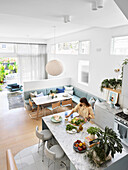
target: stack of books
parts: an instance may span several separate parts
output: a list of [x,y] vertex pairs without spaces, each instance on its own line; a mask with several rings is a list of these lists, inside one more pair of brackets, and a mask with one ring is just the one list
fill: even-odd
[[99,142],[95,143],[93,143],[93,140],[95,139],[91,139],[90,136],[86,136],[88,137],[85,137],[85,142],[88,148],[90,148],[97,144],[99,144]]

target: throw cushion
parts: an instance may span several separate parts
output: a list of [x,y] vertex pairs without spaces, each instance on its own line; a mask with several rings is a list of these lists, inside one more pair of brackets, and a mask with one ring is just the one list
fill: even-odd
[[10,87],[15,88],[19,88],[19,85],[13,85]]
[[70,91],[74,89],[73,88],[71,85],[71,87],[65,86],[64,87],[66,91]]
[[65,90],[65,93],[72,95],[73,95],[73,90]]
[[56,89],[58,93],[64,93],[65,88],[62,89],[58,88]]
[[38,94],[35,96],[38,97],[44,96],[43,92],[42,92]]
[[94,110],[94,105],[96,101],[94,98],[95,97],[91,97],[89,101],[89,102],[91,105]]
[[34,93],[30,92],[30,98],[33,99],[31,98],[36,97],[37,93],[37,91],[33,92]]

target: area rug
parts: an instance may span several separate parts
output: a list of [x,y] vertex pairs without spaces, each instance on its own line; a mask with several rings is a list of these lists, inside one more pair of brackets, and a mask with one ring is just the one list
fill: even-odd
[[9,106],[9,110],[17,108],[25,107],[24,106],[23,98],[21,93],[16,92],[14,93],[8,93],[7,95]]

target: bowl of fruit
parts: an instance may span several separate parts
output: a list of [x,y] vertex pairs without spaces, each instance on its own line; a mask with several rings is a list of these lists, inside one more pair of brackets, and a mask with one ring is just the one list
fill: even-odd
[[74,150],[79,153],[84,153],[86,150],[86,146],[85,142],[80,142],[82,141],[78,140],[74,142],[73,147]]

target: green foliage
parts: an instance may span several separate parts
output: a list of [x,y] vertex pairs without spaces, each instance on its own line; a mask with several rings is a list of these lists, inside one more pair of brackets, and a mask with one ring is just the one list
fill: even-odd
[[121,141],[117,136],[117,135],[113,130],[113,129],[106,127],[105,126],[105,130],[104,132],[100,130],[97,133],[98,138],[93,141],[94,142],[99,142],[99,146],[98,144],[96,147],[104,150],[106,156],[110,155],[108,154],[111,153],[111,156],[114,157],[114,155],[117,151],[118,152],[122,153],[122,147],[123,149],[121,142]]
[[121,78],[123,78],[123,72],[124,66],[128,64],[128,58],[127,58],[123,61],[121,71]]
[[[111,128],[105,127],[105,131],[103,133],[103,131],[99,129],[97,133],[96,133],[98,138],[94,140],[93,139],[93,143],[97,143],[97,142],[100,144],[95,145],[93,148],[88,151],[86,156],[88,157],[91,162],[99,166],[100,166],[101,162],[102,160],[102,162],[106,161],[106,158],[110,153],[113,158],[115,157],[113,156],[117,153],[116,152],[122,153],[122,149],[123,147],[121,143],[121,141],[117,136],[116,134]],[[97,160],[95,163],[93,156],[93,152],[95,151],[100,160],[99,163]]]
[[98,134],[97,133],[100,129],[96,127],[89,127],[87,130],[88,133],[92,135]]
[[101,92],[103,92],[103,88],[111,88],[116,89],[118,85],[121,86],[122,86],[122,80],[121,79],[117,79],[113,78],[114,79],[106,79],[102,81],[101,86]]

